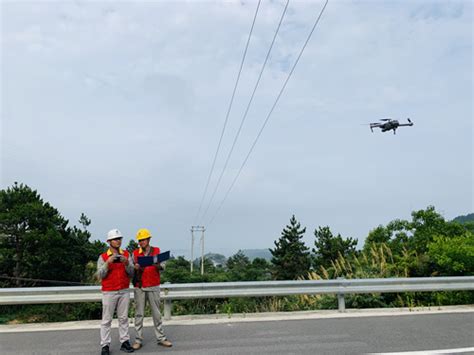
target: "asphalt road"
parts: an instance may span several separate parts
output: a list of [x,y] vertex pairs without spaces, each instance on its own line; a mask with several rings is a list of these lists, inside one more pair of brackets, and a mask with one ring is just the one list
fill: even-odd
[[[174,342],[173,348],[165,349],[155,344],[151,327],[145,328],[145,346],[137,353],[142,354],[162,353],[177,354],[345,354],[357,354],[471,348],[462,354],[474,354],[474,312],[460,313],[348,318],[296,320],[192,325],[169,325],[164,328],[168,338]],[[99,354],[99,330],[82,330],[0,333],[0,354]],[[111,350],[112,354],[123,354],[119,349],[117,329],[113,329]],[[135,329],[131,329],[132,340]]]

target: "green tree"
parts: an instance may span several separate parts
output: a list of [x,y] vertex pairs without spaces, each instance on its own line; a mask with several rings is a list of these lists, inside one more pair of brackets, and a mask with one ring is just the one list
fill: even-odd
[[324,227],[320,227],[314,231],[315,239],[314,246],[316,247],[311,250],[314,254],[313,265],[316,270],[322,266],[326,268],[330,266],[332,261],[336,260],[341,255],[347,257],[355,253],[356,250],[357,240],[351,238],[345,239],[339,234],[335,237],[328,226]]
[[[87,230],[83,230],[76,227],[70,228],[67,220],[62,217],[58,210],[42,200],[39,194],[26,185],[16,183],[11,187],[0,191],[0,245],[0,274],[11,278],[15,281],[3,282],[5,286],[20,286],[31,283],[21,279],[25,278],[53,280],[75,282],[81,282],[85,278],[87,262],[98,258],[98,244],[89,242],[90,234]],[[37,282],[32,285],[42,284],[41,282]]]
[[433,237],[437,235],[453,236],[463,234],[466,229],[458,223],[446,221],[436,210],[434,206],[429,206],[423,210],[413,211],[411,221],[397,219],[388,223],[386,227],[380,226],[370,232],[367,238],[364,246],[364,250],[369,250],[373,243],[386,243],[393,250],[394,254],[399,254],[403,247],[407,247],[419,253],[426,253],[428,244],[433,241]]
[[452,276],[474,275],[474,234],[466,231],[464,234],[452,237],[442,236],[436,236],[433,241],[428,246],[428,254],[430,258],[435,265],[435,269],[439,275]]
[[461,225],[468,231],[474,234],[474,223],[473,221],[469,221],[467,222],[463,222]]
[[192,274],[190,271],[190,262],[182,256],[170,258],[166,263],[166,268],[162,275],[162,282],[179,283],[211,282],[220,282],[229,281],[223,268],[215,268],[212,261],[208,259],[204,259],[204,267],[205,273],[201,276],[200,269],[200,265],[196,264]]
[[[412,211],[412,220],[409,225],[414,235],[408,240],[410,248],[415,250],[420,253],[426,253],[428,245],[432,240],[435,235],[445,235],[446,233],[451,234],[449,225],[441,215],[435,210],[434,206],[428,206],[428,208],[424,210]],[[459,228],[457,232],[461,231]]]
[[381,225],[370,231],[365,241],[363,249],[366,253],[370,253],[372,246],[379,247],[384,244],[390,247],[394,254],[401,254],[406,246],[410,235],[412,235],[411,225],[409,221],[396,219],[388,223],[386,227]]
[[310,270],[311,260],[309,249],[302,240],[306,228],[301,228],[300,224],[293,215],[290,220],[290,224],[284,228],[279,239],[274,242],[275,248],[270,250],[272,257],[271,262],[273,265],[273,278],[279,280],[291,280],[306,274]]
[[82,226],[84,230],[87,230],[88,226],[91,224],[91,220],[83,213],[81,213],[81,215],[79,219],[79,222]]
[[138,243],[133,239],[131,239],[128,244],[126,248],[127,251],[131,254],[132,254],[134,250],[138,249],[139,247]]
[[270,280],[271,278],[271,265],[268,261],[263,258],[255,258],[251,263],[251,264],[247,273],[247,280],[254,281],[261,281]]
[[251,263],[248,257],[244,255],[244,254],[240,249],[236,254],[228,258],[226,265],[229,274],[229,278],[233,281],[245,281],[249,280],[248,278],[248,274],[250,267]]
[[173,258],[169,259],[166,263],[166,269],[163,273],[162,278],[164,282],[178,283],[182,283],[191,282],[190,267],[190,262],[183,257],[182,255],[177,258]]
[[429,206],[425,209],[412,212],[410,221],[397,219],[388,223],[386,227],[380,226],[371,231],[366,239],[364,246],[364,252],[369,253],[373,247],[377,248],[384,244],[388,246],[392,252],[394,260],[403,267],[407,276],[415,277],[430,276],[437,273],[436,266],[432,261],[428,252],[428,247],[434,240],[435,236],[443,236],[449,239],[458,236],[463,235],[468,230],[465,226],[455,222],[446,221],[441,214],[437,212],[434,206]]

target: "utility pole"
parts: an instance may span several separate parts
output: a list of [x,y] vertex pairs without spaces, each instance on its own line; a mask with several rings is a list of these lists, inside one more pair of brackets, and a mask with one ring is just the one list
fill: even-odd
[[204,273],[204,233],[205,229],[203,226],[201,232],[202,232],[201,237],[201,275],[205,274]]
[[190,267],[190,271],[191,275],[193,271],[193,264],[194,252],[193,254],[194,248],[194,226],[192,226],[191,229],[191,254]]
[[194,252],[194,241],[195,239],[194,232],[201,232],[201,236],[200,240],[201,246],[201,275],[203,275],[204,271],[204,232],[205,230],[204,226],[192,226],[191,229],[191,257],[190,270],[191,274],[193,272]]

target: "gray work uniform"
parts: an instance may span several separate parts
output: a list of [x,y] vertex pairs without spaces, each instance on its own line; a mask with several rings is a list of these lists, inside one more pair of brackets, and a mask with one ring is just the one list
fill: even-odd
[[[128,313],[130,298],[130,290],[128,288],[117,291],[102,291],[102,319],[100,331],[101,342],[100,343],[101,347],[110,346],[111,340],[111,324],[115,310],[116,310],[119,323],[119,331],[120,343],[130,340],[129,331],[129,326]],[[97,262],[97,274],[99,279],[101,280],[107,276],[108,272],[108,265],[100,255]],[[126,268],[126,271],[129,277],[133,277],[133,265],[130,261],[129,257],[129,264]]]
[[[151,309],[154,326],[154,331],[157,342],[160,342],[167,339],[164,333],[162,323],[162,317],[160,311],[160,286],[154,286],[152,287],[135,287],[134,290],[135,314],[135,328],[137,333],[135,342],[142,344],[143,340],[143,324],[145,305],[147,299]],[[163,270],[164,265],[160,265],[160,269]],[[132,263],[134,262],[132,256]]]

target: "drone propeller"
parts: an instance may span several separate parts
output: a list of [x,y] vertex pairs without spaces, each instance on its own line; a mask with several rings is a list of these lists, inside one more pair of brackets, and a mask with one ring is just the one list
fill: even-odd
[[411,119],[409,118],[407,118],[408,122],[411,123],[412,123]]
[[384,119],[380,119],[380,121],[390,121],[393,119],[386,118]]

